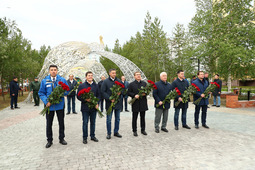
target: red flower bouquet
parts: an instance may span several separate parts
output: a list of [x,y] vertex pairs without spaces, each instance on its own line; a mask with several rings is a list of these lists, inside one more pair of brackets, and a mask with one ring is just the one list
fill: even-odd
[[[80,97],[86,101],[86,103],[90,109],[96,109],[99,114],[99,116],[100,118],[104,116],[103,115],[101,111],[97,108],[96,107],[97,103],[98,104],[99,99],[96,97],[95,96],[93,92],[91,91],[91,87],[87,87],[89,88],[85,88],[79,91],[78,96],[82,96]],[[87,101],[85,100],[89,99],[89,101]]]
[[[172,91],[168,93],[168,94],[162,102],[163,103],[162,106],[163,104],[163,109],[165,109],[164,103],[165,105],[166,102],[170,103],[170,100],[174,99],[178,96],[182,94],[181,93],[177,87],[176,86],[175,90]],[[156,107],[160,107],[159,103],[158,105],[157,103]]]
[[[146,87],[144,87],[142,86],[139,90],[138,88],[139,92],[138,93],[139,97],[138,100],[140,98],[141,98],[143,94],[149,95],[149,93],[150,93],[152,89],[157,89],[157,87],[153,81],[149,80],[147,81],[148,83]],[[132,104],[138,99],[137,98],[134,97],[133,99],[129,101],[129,104]]]
[[[58,104],[62,101],[61,98],[61,97],[65,97],[64,96],[65,91],[69,91],[70,90],[69,87],[70,86],[68,86],[61,81],[60,80],[58,84],[60,84],[55,88],[54,89],[47,99],[50,104],[51,102],[51,105]],[[46,107],[39,113],[44,116],[46,113],[47,111],[49,115],[49,107]]]

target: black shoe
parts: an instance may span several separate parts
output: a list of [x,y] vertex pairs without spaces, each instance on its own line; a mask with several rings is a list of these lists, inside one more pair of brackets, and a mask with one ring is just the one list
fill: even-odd
[[70,113],[71,112],[67,112],[66,115],[69,115]]
[[137,132],[133,132],[133,135],[137,137],[138,136]]
[[52,146],[50,145],[54,144],[52,142],[48,142],[45,147],[48,148]]
[[161,128],[162,131],[167,132],[169,131],[165,128]]
[[184,125],[183,128],[190,129],[191,129],[188,125]]
[[33,106],[38,106],[36,104]]
[[157,133],[161,133],[159,131],[159,129],[155,129],[156,134]]
[[103,112],[103,110],[100,111]]
[[87,144],[87,139],[83,139],[83,143],[86,144]]
[[14,110],[14,108],[11,108],[11,110]]
[[210,108],[208,105],[207,108]]
[[77,112],[73,112],[73,114],[77,114]]
[[122,112],[123,112],[123,110],[119,111]]
[[199,126],[197,125],[194,126],[196,127],[194,128],[199,129]]
[[125,112],[129,112],[130,111],[126,109]]
[[119,133],[116,133],[113,135],[119,138],[123,138],[122,137]]
[[91,140],[95,142],[96,142],[100,141],[95,137],[91,137]]
[[106,139],[111,139],[111,135],[108,134],[106,137]]
[[215,106],[217,105],[213,105],[211,106]]
[[175,126],[175,130],[179,130],[178,126]]
[[202,127],[209,129],[209,127],[205,124],[201,126],[204,126]]
[[215,106],[218,107],[220,107],[220,105]]
[[20,107],[15,107],[15,109],[20,109]]
[[140,132],[144,135],[147,135],[146,131],[142,131]]
[[59,143],[63,145],[67,145],[67,142],[63,139],[64,140],[60,140]]

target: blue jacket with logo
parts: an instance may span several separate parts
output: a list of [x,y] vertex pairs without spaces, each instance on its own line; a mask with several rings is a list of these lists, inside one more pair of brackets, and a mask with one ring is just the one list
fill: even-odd
[[[202,82],[201,80],[197,78],[195,81],[192,82],[197,85],[199,87],[200,91],[197,91],[193,96],[194,101],[195,101],[199,98],[201,97],[201,96],[209,85],[208,81],[205,79],[204,78]],[[209,103],[209,99],[202,98],[202,99],[199,104],[200,105],[208,105]]]
[[[46,105],[48,102],[48,98],[49,96],[52,92],[55,87],[58,86],[59,81],[61,81],[65,84],[68,85],[67,81],[62,77],[59,75],[56,76],[56,80],[54,84],[53,83],[51,79],[50,75],[49,75],[45,77],[41,82],[40,88],[38,93],[40,98],[43,102]],[[53,111],[60,110],[64,109],[65,101],[63,96],[61,99],[62,100],[59,104],[51,105],[50,107],[50,111]],[[66,96],[69,92],[70,91],[67,91],[63,94]]]

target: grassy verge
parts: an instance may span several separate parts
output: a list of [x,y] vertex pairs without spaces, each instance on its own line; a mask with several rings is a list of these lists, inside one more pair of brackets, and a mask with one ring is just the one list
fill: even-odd
[[[1,110],[7,107],[10,107],[10,101],[11,99],[9,94],[8,94],[6,95],[5,96],[5,102],[3,99],[1,95],[0,98],[0,110]],[[22,102],[23,101],[27,98],[28,94],[28,92],[23,92],[23,96],[19,96],[18,98],[18,102]]]

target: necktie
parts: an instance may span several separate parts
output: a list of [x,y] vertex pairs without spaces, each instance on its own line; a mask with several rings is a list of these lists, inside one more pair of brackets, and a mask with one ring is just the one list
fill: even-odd
[[53,83],[55,83],[55,77],[53,77]]

